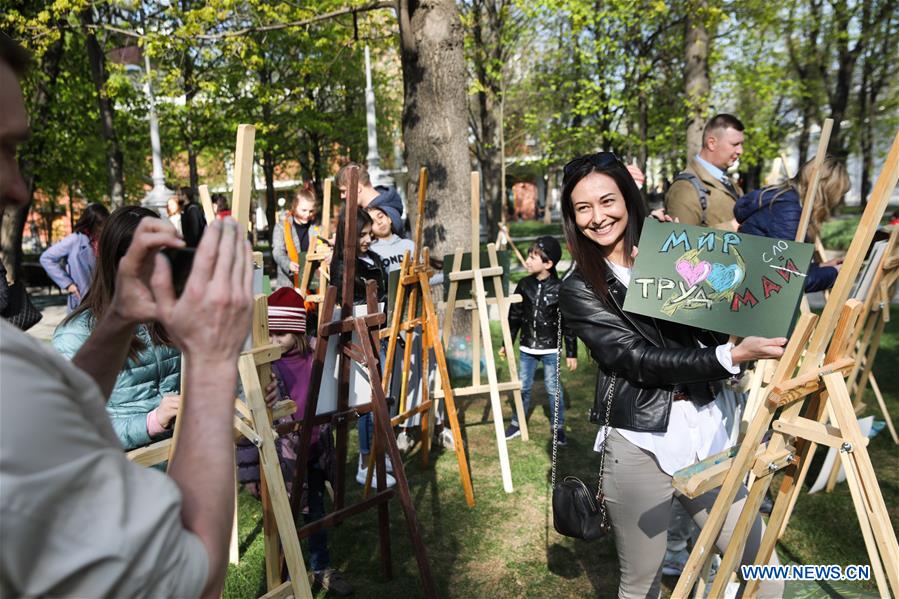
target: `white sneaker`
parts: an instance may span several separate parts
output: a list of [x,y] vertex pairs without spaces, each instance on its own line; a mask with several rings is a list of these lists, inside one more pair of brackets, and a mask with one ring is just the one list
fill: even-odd
[[[359,464],[357,470],[356,480],[360,485],[364,486],[366,481],[367,473],[367,468],[363,463],[361,456],[360,455]],[[389,488],[395,486],[396,480],[389,472],[392,466],[388,461],[387,466],[388,473],[386,473],[386,486]],[[373,488],[377,486],[377,470],[374,470],[372,474],[372,486]]]
[[[413,446],[413,440],[411,436],[404,430],[397,435],[397,445],[399,450],[404,453],[409,451]],[[392,472],[392,469],[388,468],[388,472]]]
[[437,437],[437,443],[444,448],[450,451],[455,451],[455,441],[452,432],[448,427],[444,427],[441,431]]

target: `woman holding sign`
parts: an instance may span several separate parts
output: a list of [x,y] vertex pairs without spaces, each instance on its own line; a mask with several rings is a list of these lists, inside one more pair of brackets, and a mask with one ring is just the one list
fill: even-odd
[[[599,366],[592,421],[609,424],[598,433],[594,450],[606,452],[603,489],[617,548],[620,567],[619,597],[658,597],[672,501],[677,499],[701,527],[716,498],[717,490],[692,499],[676,494],[671,484],[673,473],[726,448],[727,434],[722,414],[716,403],[715,386],[740,370],[738,365],[755,359],[780,357],[786,339],[747,338],[735,346],[709,332],[622,311],[640,234],[647,210],[634,181],[621,160],[612,153],[604,152],[573,159],[564,169],[562,188],[562,215],[567,242],[577,266],[564,283],[559,302],[566,321],[588,347]],[[717,542],[722,551],[729,541],[746,494],[744,489],[738,496]],[[760,516],[755,522],[743,557],[744,563],[752,563],[764,529]],[[782,584],[774,581],[761,589],[764,596],[779,596]]]

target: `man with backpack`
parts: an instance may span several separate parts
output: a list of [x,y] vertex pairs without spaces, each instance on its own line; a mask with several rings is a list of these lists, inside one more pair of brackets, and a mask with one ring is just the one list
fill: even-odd
[[742,190],[732,182],[726,172],[737,160],[743,152],[744,127],[740,120],[729,114],[721,113],[710,119],[704,127],[700,152],[688,161],[687,168],[676,176],[666,195],[666,212],[681,223],[736,231],[737,225],[734,219],[733,208],[737,199],[742,196]]

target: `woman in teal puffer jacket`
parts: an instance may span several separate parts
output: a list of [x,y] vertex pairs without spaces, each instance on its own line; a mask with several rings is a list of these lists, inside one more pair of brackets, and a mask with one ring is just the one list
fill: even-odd
[[[158,323],[145,323],[136,328],[127,360],[122,367],[106,406],[114,429],[126,450],[138,448],[171,435],[171,430],[180,400],[180,351],[171,344],[164,330]],[[157,214],[145,208],[129,206],[116,210],[107,221],[99,242],[98,260],[90,288],[79,307],[55,330],[52,343],[59,352],[71,359],[89,337],[96,322],[109,305],[114,293],[118,264],[130,245],[134,231],[142,218],[158,218]]]

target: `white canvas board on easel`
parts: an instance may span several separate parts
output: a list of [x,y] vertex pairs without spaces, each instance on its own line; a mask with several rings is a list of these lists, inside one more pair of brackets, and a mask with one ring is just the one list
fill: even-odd
[[869,290],[880,264],[887,245],[887,240],[882,240],[875,243],[872,247],[869,257],[864,266],[861,274],[856,281],[851,293],[850,297],[864,301],[867,297]]
[[[826,487],[828,478],[833,468],[834,463],[837,458],[837,450],[829,447],[823,464],[814,483],[809,491],[810,494],[815,493],[822,490]],[[874,416],[868,416],[863,418],[858,419],[859,427],[863,436],[867,437],[873,425]],[[841,466],[836,482],[843,482],[847,478],[843,469]]]
[[[339,370],[339,363],[337,359],[339,335],[331,335],[328,339],[328,345],[317,406],[316,415],[329,414],[337,411],[337,385]],[[358,362],[352,361],[348,402],[348,407],[353,408],[371,403],[371,385],[367,369]],[[364,316],[368,313],[366,305],[358,305],[353,308],[354,316]],[[335,307],[332,322],[340,321],[341,311],[339,307]],[[352,336],[352,343],[358,345],[362,343],[355,331]],[[385,304],[379,303],[378,308],[382,312]]]

